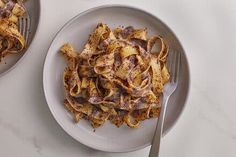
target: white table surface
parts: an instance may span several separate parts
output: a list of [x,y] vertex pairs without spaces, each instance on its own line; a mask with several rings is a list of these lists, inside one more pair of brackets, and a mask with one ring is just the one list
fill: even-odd
[[137,151],[129,153],[117,154],[107,153],[94,150],[80,144],[65,133],[56,122],[52,116],[49,110],[44,97],[42,86],[42,73],[44,60],[51,41],[56,33],[62,26],[68,20],[82,11],[92,7],[110,3],[134,5],[155,14],[174,30],[186,50],[190,65],[191,71],[191,89],[189,98],[184,111],[178,122],[172,130],[163,139],[161,151],[161,157],[236,157],[236,82],[236,47],[236,1],[232,0],[180,0],[176,1],[172,0],[42,0],[41,20],[36,37],[23,61],[12,71],[6,75],[0,78],[0,157],[7,157],[77,157],[147,157],[150,147]]

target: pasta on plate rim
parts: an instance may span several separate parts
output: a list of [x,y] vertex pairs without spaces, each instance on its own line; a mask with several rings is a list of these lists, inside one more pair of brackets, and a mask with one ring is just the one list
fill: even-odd
[[6,55],[19,53],[20,52],[25,48],[26,44],[25,40],[22,34],[20,34],[19,29],[18,31],[19,23],[18,21],[20,17],[21,17],[25,14],[26,10],[23,4],[23,0],[0,0],[0,62]]

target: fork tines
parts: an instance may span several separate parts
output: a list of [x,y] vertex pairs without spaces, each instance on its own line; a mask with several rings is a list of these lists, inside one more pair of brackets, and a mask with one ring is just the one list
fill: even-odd
[[177,83],[178,81],[179,74],[180,70],[181,58],[181,53],[180,53],[176,51],[172,51],[169,55],[169,58],[168,65],[167,65],[171,76],[170,77],[170,82],[173,83]]
[[30,19],[28,15],[26,15],[24,16],[19,18],[18,21],[18,29],[20,33],[21,33],[25,40],[26,45],[28,44],[28,40],[30,31]]

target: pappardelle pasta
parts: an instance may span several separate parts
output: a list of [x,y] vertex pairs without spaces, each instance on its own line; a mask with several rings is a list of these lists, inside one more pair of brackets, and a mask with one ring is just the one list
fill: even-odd
[[13,54],[21,52],[24,49],[25,45],[25,40],[18,30],[18,18],[24,15],[25,11],[25,9],[21,0],[0,0],[0,63],[2,58],[9,54]]
[[[164,84],[168,82],[170,76],[166,66],[168,51],[167,45],[161,36],[155,36],[149,37],[146,29],[136,29],[131,26],[124,28],[117,28],[113,30],[109,28],[106,24],[99,23],[94,31],[89,37],[88,41],[81,52],[76,51],[68,42],[61,47],[60,51],[67,60],[67,66],[64,71],[63,78],[65,93],[65,97],[64,104],[68,111],[72,113],[76,122],[78,122],[82,119],[88,120],[94,129],[104,124],[107,119],[118,127],[125,123],[132,128],[137,128],[143,120],[159,116],[160,110],[160,97],[162,93]],[[154,45],[156,45],[154,50]]]

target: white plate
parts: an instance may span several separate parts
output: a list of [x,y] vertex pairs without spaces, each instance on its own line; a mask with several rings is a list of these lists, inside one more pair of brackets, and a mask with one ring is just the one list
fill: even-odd
[[91,33],[99,22],[104,22],[113,28],[121,25],[126,26],[133,26],[137,28],[142,28],[146,27],[150,35],[159,34],[163,36],[170,46],[171,50],[175,49],[182,53],[182,61],[181,76],[178,88],[174,95],[172,96],[168,106],[164,128],[164,133],[167,133],[177,120],[183,109],[188,94],[189,86],[189,69],[184,51],[179,41],[170,29],[158,19],[154,16],[146,12],[139,9],[125,6],[115,5],[110,5],[106,6],[103,6],[91,9],[80,14],[68,22],[58,33],[49,48],[44,67],[43,80],[45,96],[49,107],[56,120],[66,132],[78,141],[92,148],[104,151],[113,152],[125,152],[140,149],[150,145],[154,132],[157,121],[157,119],[152,119],[144,121],[138,129],[132,129],[125,126],[118,128],[108,122],[103,126],[99,128],[94,132],[88,121],[82,121],[78,124],[74,124],[72,117],[63,106],[63,101],[64,97],[63,93],[62,75],[66,64],[63,57],[58,53],[59,49],[65,42],[69,42],[78,50],[82,50],[83,46],[86,42],[90,33]]
[[0,61],[0,76],[2,76],[11,70],[15,67],[16,67],[19,62],[20,64],[20,62],[26,54],[27,50],[32,42],[36,33],[37,28],[38,26],[40,15],[40,0],[29,0],[25,2],[25,6],[30,18],[30,32],[27,47],[21,52],[17,54],[10,54],[3,58],[2,61],[1,63]]

